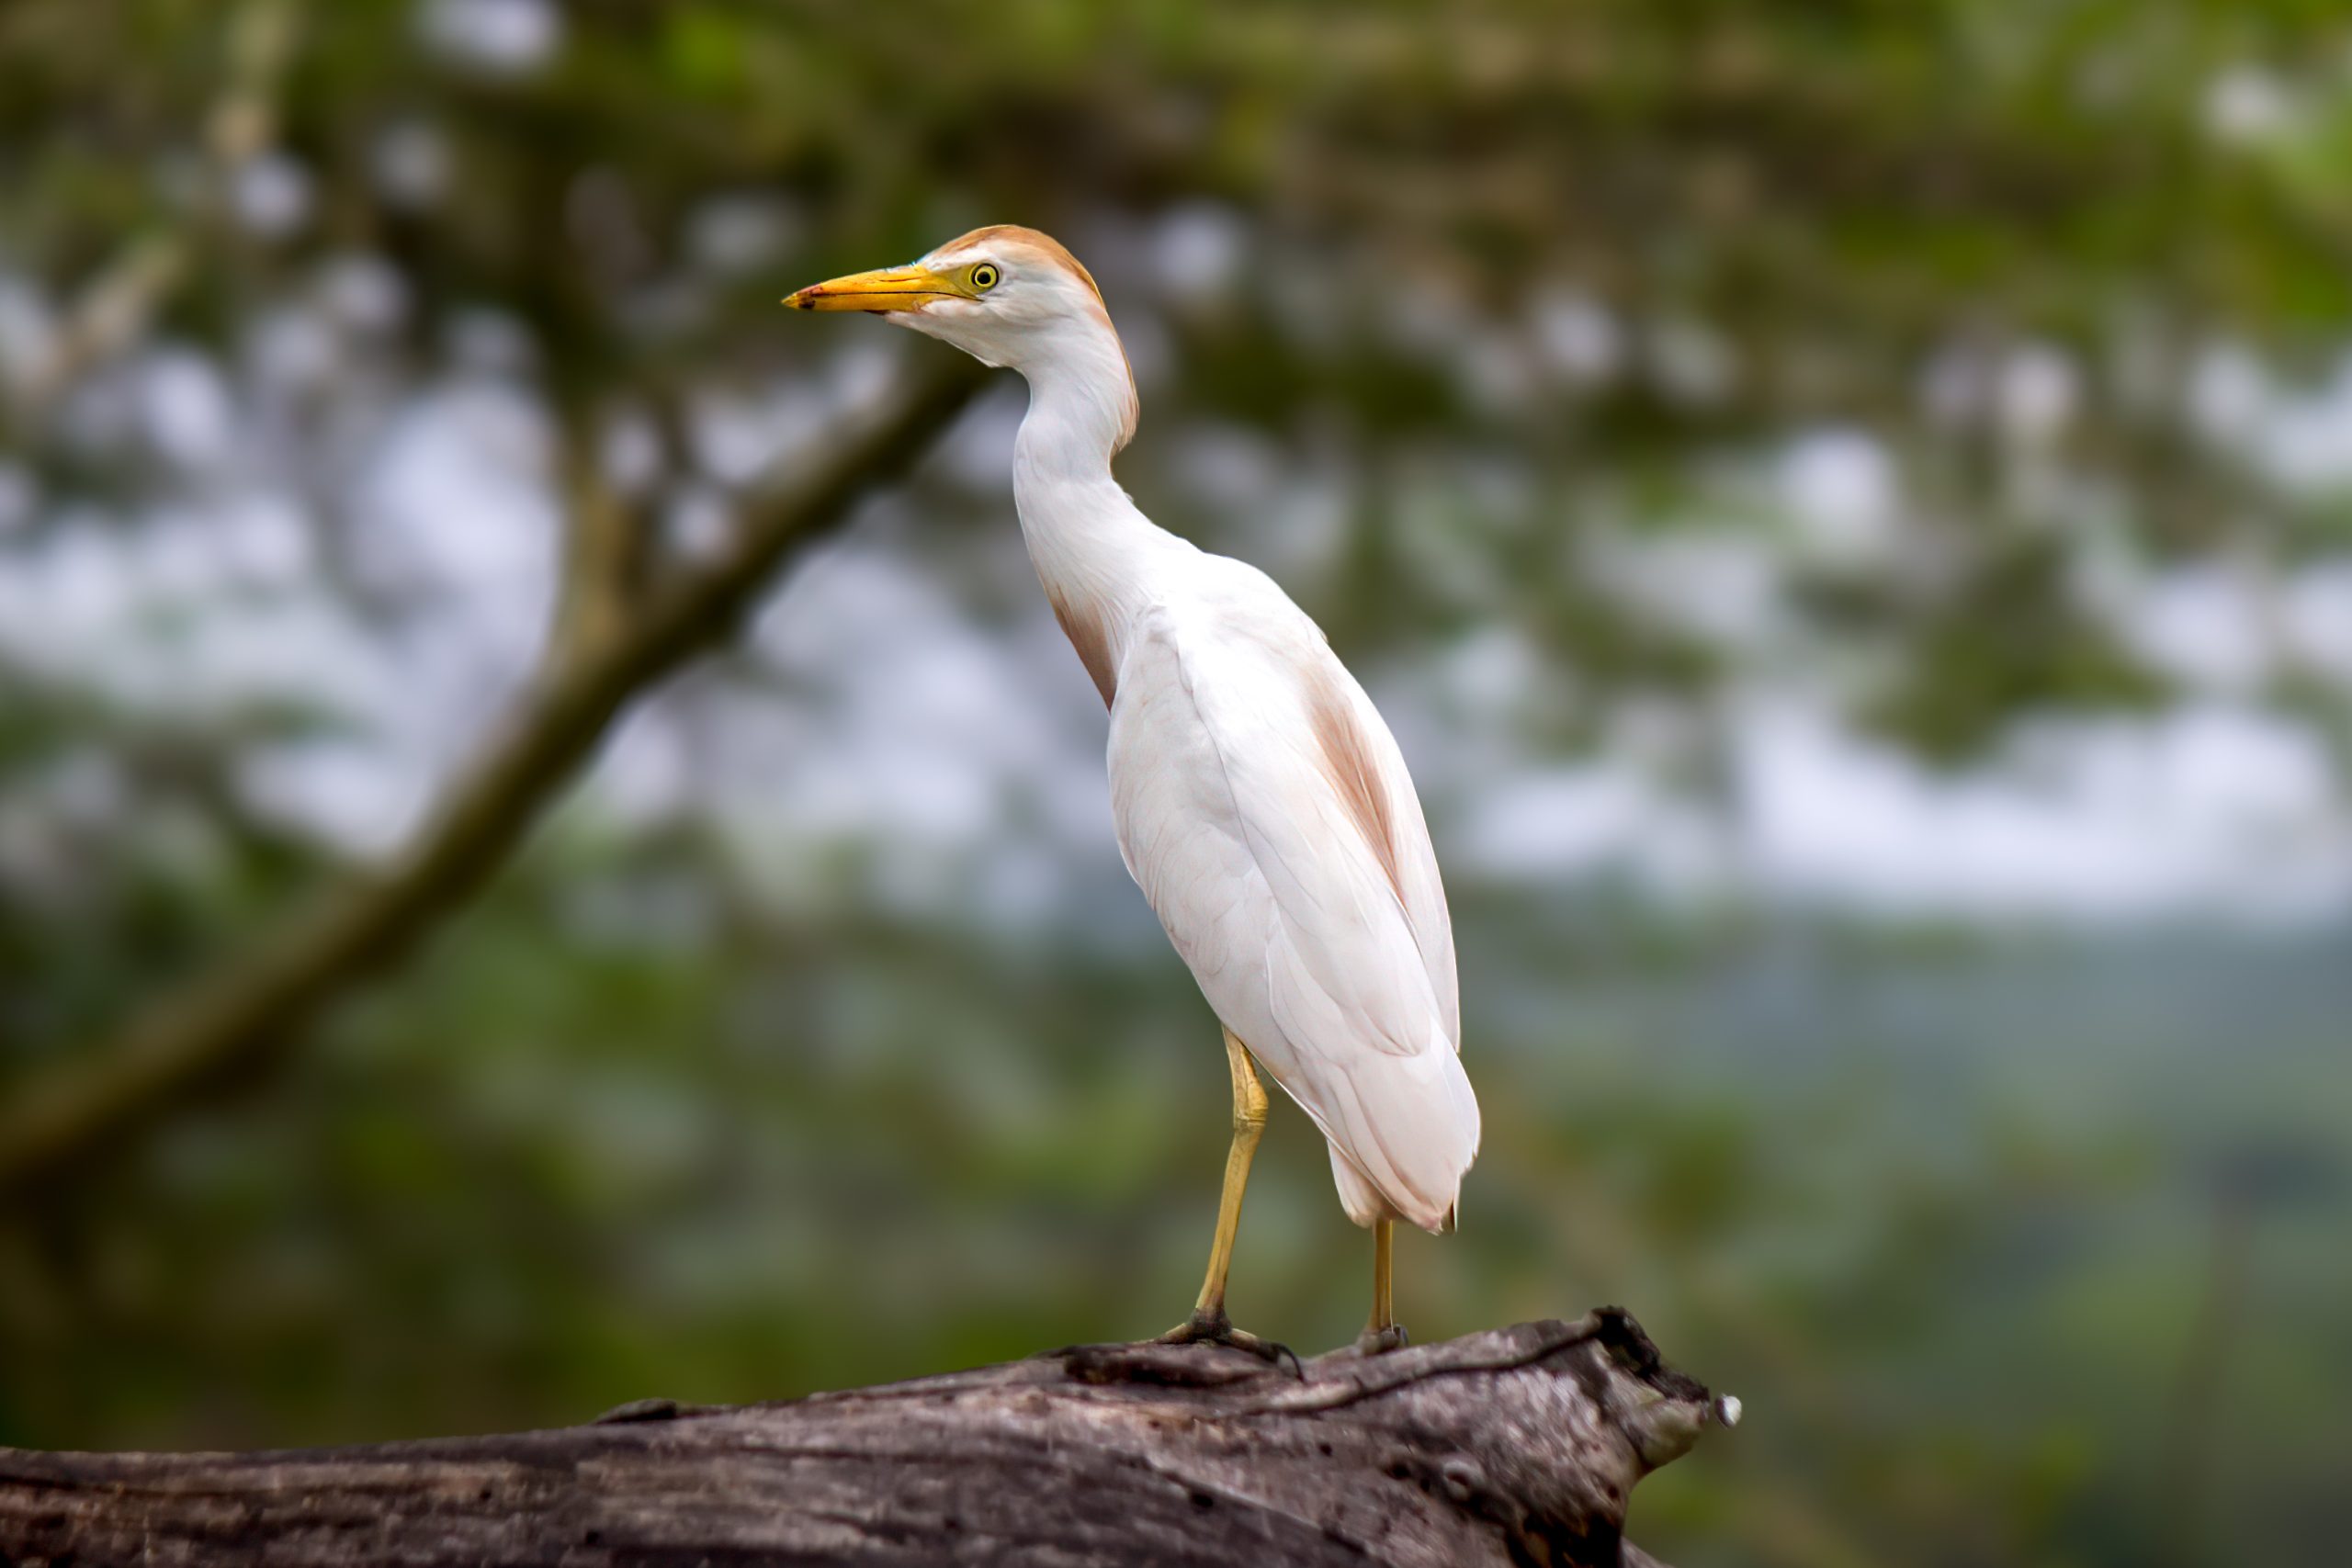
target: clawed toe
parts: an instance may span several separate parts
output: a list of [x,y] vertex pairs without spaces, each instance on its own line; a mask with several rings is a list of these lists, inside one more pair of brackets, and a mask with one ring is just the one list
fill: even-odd
[[1370,1357],[1401,1348],[1409,1343],[1409,1337],[1402,1325],[1393,1324],[1378,1329],[1368,1327],[1357,1337],[1353,1348],[1360,1356]]
[[1190,1319],[1155,1338],[1155,1343],[1174,1346],[1204,1343],[1226,1346],[1250,1353],[1279,1368],[1285,1364],[1293,1375],[1304,1380],[1303,1363],[1287,1346],[1236,1328],[1223,1313],[1208,1314],[1196,1312]]

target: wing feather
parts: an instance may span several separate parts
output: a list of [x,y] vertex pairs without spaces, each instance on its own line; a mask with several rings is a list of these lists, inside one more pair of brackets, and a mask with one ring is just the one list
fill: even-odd
[[1445,1226],[1478,1139],[1477,1106],[1458,1064],[1458,1004],[1450,924],[1418,800],[1387,728],[1308,619],[1255,571],[1225,562],[1250,576],[1200,606],[1147,610],[1129,636],[1113,709],[1111,774],[1123,856],[1216,1011],[1331,1140],[1343,1201],[1361,1222],[1391,1211],[1432,1229]]

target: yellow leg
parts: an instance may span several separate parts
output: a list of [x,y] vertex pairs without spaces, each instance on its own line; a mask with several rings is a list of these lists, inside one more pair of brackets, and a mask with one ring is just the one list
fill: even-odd
[[1204,1284],[1195,1303],[1195,1315],[1222,1316],[1233,1248],[1249,1174],[1268,1116],[1269,1100],[1244,1045],[1227,1030],[1224,1033],[1232,1082],[1232,1131],[1212,1248]]
[[1287,1357],[1295,1368],[1297,1359],[1283,1347],[1233,1328],[1225,1305],[1232,1253],[1250,1169],[1267,1119],[1270,1100],[1243,1043],[1227,1030],[1224,1034],[1233,1089],[1232,1131],[1212,1248],[1202,1290],[1189,1321],[1159,1337],[1162,1343],[1180,1344],[1205,1341],[1233,1346],[1277,1361]]
[[1396,1321],[1393,1303],[1393,1219],[1384,1217],[1374,1224],[1375,1248],[1373,1306],[1367,1324],[1356,1345],[1366,1356],[1399,1348],[1408,1342],[1406,1332]]

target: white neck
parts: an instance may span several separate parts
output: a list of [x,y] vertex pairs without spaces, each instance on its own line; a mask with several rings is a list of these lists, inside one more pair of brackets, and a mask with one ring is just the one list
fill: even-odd
[[1134,618],[1151,600],[1155,568],[1172,551],[1191,548],[1146,519],[1111,474],[1111,459],[1127,427],[1130,390],[1124,357],[1106,324],[1100,344],[1087,344],[1079,352],[1045,357],[1024,367],[1032,399],[1016,440],[1013,468],[1015,501],[1028,550],[1057,616],[1108,704]]

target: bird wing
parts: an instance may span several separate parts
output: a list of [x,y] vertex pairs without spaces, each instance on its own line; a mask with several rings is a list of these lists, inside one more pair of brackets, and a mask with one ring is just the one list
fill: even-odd
[[[1429,1228],[1444,1228],[1478,1138],[1477,1107],[1458,1063],[1458,1007],[1450,922],[1420,808],[1392,736],[1310,620],[1254,570],[1219,561],[1221,581],[1196,602],[1156,604],[1136,619],[1121,665],[1112,721],[1111,780],[1123,856],[1217,1014],[1329,1138],[1337,1154],[1391,1210]],[[1340,1189],[1360,1221],[1370,1214],[1341,1169]]]

